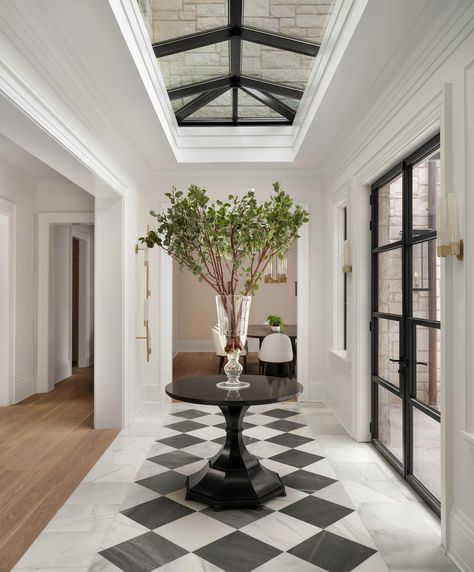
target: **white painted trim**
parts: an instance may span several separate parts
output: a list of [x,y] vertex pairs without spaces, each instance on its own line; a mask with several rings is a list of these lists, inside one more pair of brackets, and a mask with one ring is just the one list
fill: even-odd
[[447,553],[448,555],[462,572],[474,572],[474,521],[467,516],[462,510],[454,505],[450,513],[449,524],[449,535],[450,541]]
[[71,376],[72,372],[72,368],[71,361],[67,360],[55,365],[54,372],[54,382],[55,384]]
[[[7,386],[2,387],[0,394],[4,396],[0,401],[0,405],[9,405],[16,402],[17,398],[16,375],[15,371],[16,319],[16,206],[13,202],[0,198],[0,212],[8,218],[9,232],[9,250],[8,254],[9,264],[9,271],[8,301],[9,311],[6,319],[8,332],[9,344],[7,352],[8,357],[7,368],[8,372],[7,379],[1,382]],[[4,316],[1,321],[6,321]]]
[[[297,253],[297,270],[298,292],[297,300],[298,348],[297,361],[298,381],[303,387],[302,401],[312,401],[314,397],[310,394],[309,371],[309,324],[310,290],[310,262],[309,255],[310,221],[301,228],[299,234]],[[160,250],[160,347],[159,351],[161,396],[161,401],[169,401],[164,390],[165,386],[172,381],[173,371],[173,268],[172,259],[164,251]],[[171,205],[167,203],[161,205],[161,211],[166,210]],[[297,203],[303,208],[309,211],[309,205],[305,203]]]
[[145,402],[149,400],[146,399],[146,385],[141,385],[129,398],[128,410],[129,412],[129,417],[128,421],[131,422],[137,415],[142,408]]
[[41,393],[50,391],[54,386],[54,379],[49,379],[49,341],[50,337],[49,326],[49,306],[50,230],[52,224],[70,224],[74,223],[87,224],[94,224],[94,213],[71,213],[38,213],[37,246],[37,341],[37,363],[36,392]]
[[26,378],[22,379],[16,381],[16,399],[15,404],[27,398],[36,393],[36,376],[31,376]]

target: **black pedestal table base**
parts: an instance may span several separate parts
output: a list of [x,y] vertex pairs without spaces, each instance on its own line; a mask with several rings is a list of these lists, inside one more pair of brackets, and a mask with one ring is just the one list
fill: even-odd
[[242,437],[243,420],[249,406],[219,406],[226,419],[226,440],[221,450],[203,469],[187,478],[186,487],[186,498],[200,501],[212,506],[217,510],[222,507],[251,506],[261,507],[266,500],[277,495],[286,496],[285,488],[278,474],[265,468],[259,462],[247,449]]

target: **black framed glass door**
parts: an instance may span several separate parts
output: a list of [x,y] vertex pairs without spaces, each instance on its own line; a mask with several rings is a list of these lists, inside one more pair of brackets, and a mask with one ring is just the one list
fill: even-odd
[[372,312],[371,325],[372,347],[372,422],[371,427],[373,444],[436,512],[440,514],[440,419],[441,350],[440,337],[440,266],[436,251],[436,202],[440,192],[440,168],[439,135],[431,140],[374,183],[371,194],[372,216]]

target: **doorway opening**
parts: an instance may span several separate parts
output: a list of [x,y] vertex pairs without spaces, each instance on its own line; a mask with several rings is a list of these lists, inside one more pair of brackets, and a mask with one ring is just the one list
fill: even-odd
[[14,316],[14,251],[13,216],[14,208],[12,204],[7,201],[0,199],[0,405],[8,405],[14,402]]
[[440,261],[436,254],[436,203],[440,193],[440,139],[438,135],[376,182],[372,187],[372,386],[372,436],[375,447],[379,450],[438,515],[440,514],[441,482],[441,320]]

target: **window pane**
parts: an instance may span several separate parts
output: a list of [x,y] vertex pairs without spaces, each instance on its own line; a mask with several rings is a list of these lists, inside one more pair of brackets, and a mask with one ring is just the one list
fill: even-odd
[[378,311],[382,312],[402,315],[402,261],[401,248],[391,250],[377,254],[378,264]]
[[159,64],[167,89],[171,89],[198,82],[225,76],[229,74],[229,42],[221,42],[219,43],[159,58],[157,60]]
[[421,401],[439,410],[440,409],[439,402],[441,386],[441,338],[439,329],[420,326],[416,326],[416,366],[415,370],[416,398]]
[[204,106],[189,116],[188,119],[230,119],[232,116],[232,92],[229,90],[205,106]]
[[380,246],[401,240],[402,236],[403,202],[402,193],[402,175],[378,189],[378,233],[377,244]]
[[300,89],[304,89],[310,73],[315,62],[315,58],[249,42],[243,40],[242,45],[242,75],[286,85]]
[[144,20],[152,41],[157,42],[175,38],[201,31],[228,25],[227,0],[214,0],[210,3],[200,0],[189,2],[182,0],[173,0],[172,5],[169,0],[138,0]]
[[413,415],[413,475],[438,499],[440,499],[441,455],[440,454],[440,423],[417,409],[412,407]]
[[251,96],[240,90],[239,89],[238,95],[239,113],[239,117],[246,118],[271,118],[280,119],[283,117]]
[[412,208],[413,234],[417,235],[436,229],[436,201],[440,191],[440,156],[439,151],[437,151],[429,157],[414,165],[412,171],[412,189],[413,197]]
[[440,321],[440,259],[436,255],[436,242],[433,240],[415,244],[412,248],[413,266],[412,264],[413,310],[413,316],[418,318],[436,320]]
[[402,463],[403,453],[402,424],[402,402],[400,398],[380,385],[378,385],[378,438],[395,456]]
[[303,3],[274,0],[261,1],[247,0],[244,5],[244,25],[301,39],[318,43],[322,41],[335,0],[313,0],[309,2]]
[[400,356],[399,351],[400,336],[399,329],[399,322],[393,320],[377,319],[378,366],[376,373],[378,376],[398,387],[399,387],[399,363],[390,362],[390,359],[399,359]]

